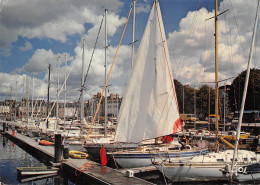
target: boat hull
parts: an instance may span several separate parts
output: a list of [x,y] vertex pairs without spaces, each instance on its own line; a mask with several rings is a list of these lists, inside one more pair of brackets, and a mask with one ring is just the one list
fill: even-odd
[[225,168],[225,163],[222,164],[217,164],[219,165],[213,164],[192,165],[188,165],[178,164],[172,166],[156,165],[157,169],[159,169],[160,172],[164,173],[167,178],[173,182],[186,182],[195,180],[198,181],[226,181],[227,179],[225,173],[218,169]]
[[[213,152],[206,155],[199,155],[194,157],[189,161],[181,163],[166,162],[164,163],[154,163],[158,170],[166,176],[166,177],[173,182],[196,181],[228,181],[230,174],[230,167],[232,163],[233,157],[233,150],[226,150],[221,152]],[[260,160],[257,154],[251,151],[243,150],[238,150],[238,156],[237,154],[236,164],[238,167],[245,166],[249,164],[253,164]]]
[[116,152],[116,151],[125,150],[135,149],[138,148],[138,144],[122,144],[114,143],[116,144],[110,143],[106,143],[108,144],[90,144],[84,145],[84,147],[91,156],[95,159],[99,159],[100,157],[100,151],[102,147],[103,146],[104,146],[107,153]]
[[58,172],[58,168],[52,167],[18,167],[17,169],[18,175],[23,176],[34,176],[38,175],[53,174],[57,174]]
[[250,181],[259,181],[260,179],[260,163],[255,163],[253,164],[241,166],[237,166],[235,170],[237,172],[234,175],[234,180],[239,182]]
[[169,151],[165,152],[149,153],[139,152],[141,153],[136,152],[132,153],[121,153],[111,154],[116,161],[121,167],[126,168],[136,168],[141,167],[148,166],[152,165],[153,162],[159,162],[159,163],[164,161],[169,160],[172,162],[184,162],[190,160],[193,156],[206,154],[208,153],[208,149],[204,149],[206,150],[189,151],[171,152]]

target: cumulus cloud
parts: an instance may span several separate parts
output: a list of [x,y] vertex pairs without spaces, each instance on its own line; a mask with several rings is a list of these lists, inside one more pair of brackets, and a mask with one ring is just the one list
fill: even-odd
[[[47,100],[47,83],[40,79],[34,78],[30,76],[23,74],[22,75],[16,74],[0,73],[1,92],[0,90],[1,101],[5,100],[6,99],[10,99],[11,87],[12,89],[12,99],[16,99],[16,100],[21,102],[22,98],[26,98],[26,90],[27,92],[27,96],[30,100],[32,97],[32,92],[34,91],[34,99],[37,100],[43,100],[41,99]],[[50,90],[50,95],[51,93],[50,99],[55,102],[57,90],[56,88],[57,87],[52,84]],[[33,89],[34,86],[34,90]]]
[[21,51],[25,51],[33,49],[32,48],[32,47],[31,43],[27,41],[28,42],[26,42],[24,47],[19,47],[20,52]]
[[[202,8],[196,11],[191,11],[179,22],[179,29],[169,33],[168,36],[168,43],[173,69],[173,73],[176,78],[184,84],[188,84],[200,86],[204,82],[214,82],[215,78],[215,56],[214,45],[215,41],[214,32],[214,19],[206,21],[206,19],[214,16],[214,9],[211,13],[206,8]],[[230,2],[232,1],[223,0],[220,4],[219,12],[222,12],[229,8],[228,12],[219,16],[219,43],[219,80],[221,80],[235,76],[237,76],[241,71],[246,69],[249,50],[252,35],[254,20],[256,9],[256,2],[254,1],[246,2],[241,0],[233,1],[231,6]]]
[[[65,55],[66,54],[70,59],[70,57],[68,54],[64,53],[60,53],[54,54],[52,50],[38,49],[37,49],[33,55],[29,60],[22,68],[16,69],[16,72],[20,72],[18,73],[24,72],[36,75],[43,72],[46,72],[49,64],[50,64],[57,67],[58,63],[57,61],[59,56]],[[61,62],[63,62],[62,60]]]
[[[1,13],[0,25],[1,29],[0,32],[1,36],[0,41],[0,48],[2,51],[8,47],[10,48],[13,42],[17,41],[19,35],[20,36],[31,39],[34,38],[49,38],[63,42],[66,42],[68,35],[79,34],[83,34],[85,30],[83,25],[88,24],[94,25],[98,22],[100,14],[103,14],[104,7],[113,12],[117,12],[123,3],[118,0],[110,0],[105,1],[99,0],[95,1],[89,0],[88,1],[82,0],[76,1],[72,3],[70,0],[56,0],[58,1],[48,0],[44,1],[36,0],[32,2],[28,0],[17,0],[13,1],[9,1],[5,6]],[[114,24],[115,29],[111,28],[111,33],[115,31],[117,26],[120,26],[120,22],[115,21]]]
[[151,7],[149,4],[144,4],[146,5],[142,4],[137,4],[136,9],[136,13],[142,13],[140,12],[148,13],[150,11]]
[[[76,1],[72,4],[67,1],[61,4],[59,10],[57,4],[60,1],[42,1],[36,0],[30,7],[22,6],[20,11],[16,6],[23,3],[28,3],[27,0],[22,0],[18,1],[10,1],[9,10],[15,7],[14,15],[9,15],[12,13],[2,12],[12,17],[0,19],[0,33],[5,35],[8,30],[9,34],[0,38],[0,42],[6,46],[18,39],[18,35],[29,38],[41,38],[46,37],[58,40],[62,42],[66,42],[67,36],[73,34],[81,34],[82,38],[74,50],[74,55],[71,56],[67,53],[56,53],[50,49],[37,49],[27,63],[17,71],[35,74],[46,72],[49,63],[52,63],[51,78],[51,92],[53,100],[56,97],[58,77],[61,86],[64,82],[64,78],[65,65],[64,55],[68,55],[68,66],[66,70],[70,75],[67,82],[67,97],[71,102],[78,98],[81,81],[82,59],[82,39],[86,38],[85,57],[85,71],[89,63],[90,59],[101,20],[103,16],[103,7],[98,6],[100,1]],[[178,30],[174,30],[168,34],[167,40],[173,71],[173,76],[184,84],[196,85],[200,86],[202,82],[214,81],[214,58],[215,54],[214,49],[214,19],[205,22],[206,18],[213,17],[215,12],[202,8],[196,11],[190,11],[180,22]],[[246,68],[246,64],[253,26],[254,16],[255,13],[248,14],[248,12],[255,12],[256,7],[255,2],[245,2],[241,0],[232,1],[234,10],[231,6],[229,0],[223,0],[220,4],[220,12],[230,8],[229,12],[219,17],[219,79],[225,79],[236,75]],[[102,27],[102,32],[100,36],[88,76],[86,83],[85,99],[90,99],[96,92],[101,91],[104,84],[104,27]],[[110,87],[110,92],[124,94],[130,72],[131,54],[131,45],[122,45],[120,49],[109,81]],[[118,16],[117,10],[123,5],[120,1],[113,0],[104,2],[110,11],[108,13],[108,34],[111,38],[125,22],[126,18]],[[16,80],[23,81],[24,75],[16,75],[12,76],[2,73],[0,77],[7,88],[2,92],[7,93],[11,84],[15,84]],[[46,97],[47,72],[44,79],[37,79],[37,96],[41,96]],[[108,46],[107,61],[109,71],[116,50],[116,46]],[[61,55],[61,66],[58,74],[57,72],[57,57]],[[38,6],[44,7],[48,10],[44,11],[42,9],[31,11],[32,7]],[[140,5],[140,11],[146,11],[148,6]],[[89,29],[85,31],[84,24],[90,24]],[[37,24],[33,18],[33,15],[37,16]],[[234,15],[236,16],[237,23],[235,22]],[[30,14],[24,14],[27,10]],[[17,20],[13,19],[17,16]]]

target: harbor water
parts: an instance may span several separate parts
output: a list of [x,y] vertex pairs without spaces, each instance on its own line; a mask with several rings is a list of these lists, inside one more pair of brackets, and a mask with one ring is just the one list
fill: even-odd
[[54,184],[55,180],[55,178],[50,178],[29,182],[21,183],[17,178],[17,172],[16,167],[36,167],[45,166],[44,164],[40,162],[29,154],[16,145],[6,138],[0,134],[0,182],[3,184],[50,184]]

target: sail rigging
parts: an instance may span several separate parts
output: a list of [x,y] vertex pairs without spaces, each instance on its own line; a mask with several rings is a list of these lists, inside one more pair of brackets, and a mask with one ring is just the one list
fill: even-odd
[[172,77],[169,54],[166,39],[159,3],[155,0],[143,35],[136,57],[136,61],[128,85],[121,107],[115,139],[115,141],[126,142],[139,142],[146,139],[154,138],[170,134],[178,131],[178,129],[181,125],[174,85]]

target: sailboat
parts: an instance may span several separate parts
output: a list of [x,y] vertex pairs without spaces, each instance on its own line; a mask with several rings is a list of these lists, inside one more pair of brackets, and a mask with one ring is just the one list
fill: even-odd
[[[172,75],[169,55],[163,23],[159,3],[155,0],[152,7],[142,39],[137,53],[135,63],[121,107],[115,137],[115,142],[130,143],[144,143],[145,141],[153,139],[157,141],[181,130],[182,126],[181,120],[179,114],[175,89]],[[163,160],[169,159],[176,162],[189,160],[192,156],[208,153],[208,149],[194,149],[187,145],[173,141],[168,143],[162,143],[151,145],[141,146],[134,150],[119,151],[110,153],[120,166],[126,168],[132,168],[152,165],[152,161]]]
[[228,172],[227,175],[230,179],[232,182],[233,180],[240,181],[251,181],[260,180],[260,165],[259,161],[257,161],[252,164],[241,165],[235,162],[236,157],[238,152],[239,139],[241,134],[241,128],[243,116],[246,97],[247,93],[247,89],[249,80],[250,70],[251,66],[253,49],[255,41],[257,27],[259,14],[259,6],[260,0],[258,0],[256,15],[255,20],[254,28],[251,45],[249,57],[245,82],[242,100],[240,111],[239,119],[237,129],[235,146],[233,154],[233,158],[231,166],[227,164],[226,171]]
[[[240,179],[241,181],[252,180],[256,180],[260,179],[260,166],[259,162],[260,160],[260,156],[254,152],[246,150],[237,150],[237,147],[240,136],[240,126],[238,125],[237,129],[235,150],[227,150],[220,152],[213,152],[203,155],[193,157],[190,161],[183,163],[173,163],[170,161],[162,163],[154,163],[158,170],[166,176],[170,180],[174,182],[187,181],[218,181],[222,180],[227,181],[232,176],[236,179]],[[217,0],[215,0],[216,9],[215,12],[215,17],[217,17]],[[233,170],[233,164],[236,164],[236,168]],[[216,38],[217,36],[217,30],[216,32]],[[216,43],[216,49],[217,47],[217,41]],[[243,119],[241,117],[240,121]],[[258,6],[257,11],[258,13]],[[258,3],[259,6],[259,0]]]
[[[105,147],[106,151],[111,152],[112,152],[124,149],[134,149],[138,147],[138,144],[134,143],[119,143],[114,141],[114,134],[110,135],[110,137],[107,133],[107,130],[108,124],[106,124],[108,119],[107,118],[107,103],[107,99],[106,95],[107,89],[105,92],[105,116],[104,121],[105,119],[104,129],[105,127],[104,137],[97,137],[93,139],[89,140],[85,140],[84,147],[93,158],[98,159],[100,158],[100,151],[103,146]],[[105,82],[107,77],[106,73],[106,49],[108,45],[107,44],[107,18],[106,20],[107,14],[107,10],[106,8],[104,16],[105,20],[105,68]],[[134,46],[135,40],[134,41],[135,14],[135,0],[133,0],[133,26],[132,55],[132,61],[133,59]],[[90,127],[92,130],[95,129],[94,125]],[[96,129],[100,130],[100,126],[96,126],[96,128]],[[98,136],[97,132],[95,135]]]

